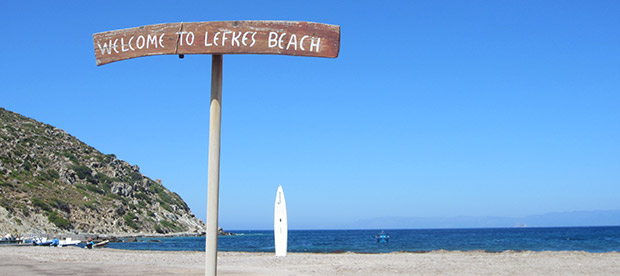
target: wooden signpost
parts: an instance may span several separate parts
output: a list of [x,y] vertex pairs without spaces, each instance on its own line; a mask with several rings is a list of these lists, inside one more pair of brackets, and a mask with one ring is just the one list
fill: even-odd
[[145,56],[158,55],[211,54],[215,55],[232,54],[269,54],[334,58],[339,55],[340,31],[339,26],[309,22],[273,21],[223,21],[221,22],[198,22],[158,24],[126,29],[97,33],[93,35],[94,46],[97,65],[101,65],[116,61]]
[[336,58],[339,54],[340,42],[340,27],[321,23],[289,21],[221,21],[217,22],[197,22],[157,24],[92,34],[97,66],[117,61],[152,55],[178,55],[182,57],[186,54],[212,54],[212,70],[209,138],[206,247],[206,262],[205,275],[217,275],[217,237],[218,227],[221,119],[223,54],[268,54]]

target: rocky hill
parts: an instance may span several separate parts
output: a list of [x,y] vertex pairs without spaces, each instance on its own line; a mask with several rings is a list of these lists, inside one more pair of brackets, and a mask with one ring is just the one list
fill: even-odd
[[160,181],[155,181],[141,174],[139,167],[118,159],[112,154],[103,154],[60,129],[0,108],[0,233],[36,234],[47,233],[86,233],[111,235],[190,232],[199,233],[204,231],[204,223],[194,216],[184,201],[176,194],[163,187]]

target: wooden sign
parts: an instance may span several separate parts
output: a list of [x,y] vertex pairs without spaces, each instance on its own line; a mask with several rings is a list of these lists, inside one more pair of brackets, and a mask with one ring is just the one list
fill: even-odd
[[215,54],[269,54],[334,58],[338,56],[340,43],[340,26],[309,22],[283,21],[221,21],[211,22],[166,23],[92,34],[97,66],[117,61],[138,57],[154,55]]

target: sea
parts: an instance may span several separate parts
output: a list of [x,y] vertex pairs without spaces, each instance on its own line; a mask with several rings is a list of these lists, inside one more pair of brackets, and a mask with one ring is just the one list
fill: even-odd
[[[620,252],[620,226],[612,227],[574,227],[528,228],[438,229],[394,229],[372,230],[290,230],[288,234],[288,252],[337,253],[349,252],[362,253],[417,252],[428,252],[437,250],[501,252],[506,251],[575,251],[598,252]],[[136,242],[109,243],[108,248],[132,250],[191,251],[205,251],[205,237],[152,237],[138,238]],[[274,252],[274,238],[273,231],[254,231],[241,230],[237,231],[229,231],[237,235],[218,237],[218,251],[259,252]],[[388,242],[378,243],[375,236],[382,230],[390,236]]]

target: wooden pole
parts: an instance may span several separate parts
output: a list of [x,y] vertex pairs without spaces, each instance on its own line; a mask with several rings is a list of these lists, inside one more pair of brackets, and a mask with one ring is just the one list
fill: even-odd
[[217,275],[217,245],[218,223],[219,197],[220,156],[221,120],[222,94],[222,71],[223,59],[222,55],[212,55],[212,69],[211,92],[210,113],[209,136],[208,180],[207,201],[207,213],[206,246],[206,259],[205,276],[213,276]]

